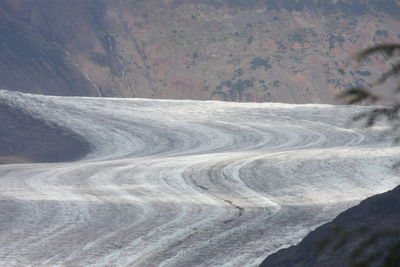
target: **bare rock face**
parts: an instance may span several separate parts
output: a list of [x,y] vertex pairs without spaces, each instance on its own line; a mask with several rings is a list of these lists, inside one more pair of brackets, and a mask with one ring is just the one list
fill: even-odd
[[[4,89],[17,90],[25,92],[49,94],[54,95],[91,95],[91,91],[87,81],[82,76],[81,70],[77,68],[68,60],[62,39],[55,31],[62,31],[64,36],[75,39],[74,34],[82,34],[77,25],[68,32],[67,24],[74,19],[71,15],[80,9],[79,5],[74,6],[71,2],[53,1],[40,1],[33,3],[29,1],[3,1],[0,5],[0,42],[1,46],[0,61],[0,86]],[[71,17],[65,21],[65,25],[60,25],[64,17]]]
[[270,255],[260,266],[265,267],[272,266],[276,267],[291,266],[295,267],[306,266],[389,266],[400,266],[400,227],[398,223],[400,220],[400,185],[394,189],[385,193],[371,197],[363,201],[358,205],[344,212],[331,222],[324,225],[318,228],[305,237],[298,245],[283,249],[274,254]]
[[35,118],[21,110],[11,106],[3,101],[0,101],[0,120],[3,124],[0,128],[0,164],[40,162],[59,162],[76,160],[88,153],[90,149],[90,144],[81,137],[67,129],[57,126]]
[[0,88],[45,94],[190,99],[216,99],[230,101],[261,101],[303,103],[334,103],[337,92],[350,86],[372,84],[374,73],[380,73],[384,63],[380,62],[356,69],[351,63],[350,56],[361,49],[379,42],[393,42],[398,40],[400,5],[395,0],[321,1],[254,0],[186,1],[159,1],[117,0],[113,1],[75,0],[67,1],[55,0],[45,0],[34,2],[27,0],[5,0],[0,3]]

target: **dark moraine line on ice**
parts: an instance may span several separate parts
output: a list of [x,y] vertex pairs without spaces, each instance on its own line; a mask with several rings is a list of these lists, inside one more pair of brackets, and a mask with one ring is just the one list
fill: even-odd
[[80,159],[90,151],[90,144],[82,137],[66,128],[53,124],[49,124],[42,120],[33,117],[22,110],[14,107],[3,100],[0,100],[0,119],[1,123],[0,132],[0,164],[38,162],[57,162],[72,161]]

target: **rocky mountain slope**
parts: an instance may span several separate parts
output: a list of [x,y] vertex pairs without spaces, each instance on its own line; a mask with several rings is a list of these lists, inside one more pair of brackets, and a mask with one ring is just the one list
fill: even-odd
[[0,3],[0,88],[45,94],[190,99],[219,99],[231,101],[260,101],[333,103],[335,92],[352,85],[372,83],[374,71],[379,73],[383,63],[379,62],[371,66],[356,68],[350,64],[350,55],[364,47],[380,42],[398,41],[400,5],[397,0],[317,1],[226,0],[212,1],[174,0],[162,1],[116,0],[112,1],[76,0],[42,0],[33,2],[28,0],[5,0]]
[[273,266],[275,267],[284,266],[383,266],[390,267],[399,266],[400,262],[400,228],[398,223],[400,220],[400,185],[393,190],[379,195],[374,196],[363,201],[359,205],[344,212],[331,222],[320,227],[311,233],[300,243],[287,249],[284,249],[270,256],[262,263],[261,267]]

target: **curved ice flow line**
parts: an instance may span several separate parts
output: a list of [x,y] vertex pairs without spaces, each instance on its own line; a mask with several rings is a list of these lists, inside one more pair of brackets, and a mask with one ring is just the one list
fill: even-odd
[[2,183],[0,211],[12,218],[10,222],[0,219],[0,238],[3,245],[0,249],[0,262],[9,265],[41,264],[143,266],[255,266],[267,255],[280,248],[294,243],[316,226],[331,219],[338,213],[362,198],[391,188],[400,181],[383,164],[389,165],[398,154],[397,150],[388,147],[380,149],[374,136],[358,129],[349,129],[342,126],[362,107],[337,107],[320,105],[246,104],[207,102],[45,97],[0,91],[1,98],[49,122],[56,122],[79,133],[93,144],[94,150],[85,159],[74,163],[11,165],[0,166],[0,179]]

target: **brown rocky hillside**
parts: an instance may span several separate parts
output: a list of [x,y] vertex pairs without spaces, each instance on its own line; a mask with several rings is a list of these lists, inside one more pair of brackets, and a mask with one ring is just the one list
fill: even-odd
[[396,0],[319,1],[257,0],[221,0],[217,1],[171,0],[160,1],[118,0],[107,1],[101,0],[2,0],[0,6],[0,88],[27,92],[60,95],[75,95],[191,99],[218,99],[230,101],[265,101],[299,103],[335,103],[334,97],[337,92],[347,87],[359,84],[367,85],[372,82],[374,73],[379,73],[383,65],[363,66],[358,68],[351,64],[350,55],[375,43],[399,41],[400,5]]

